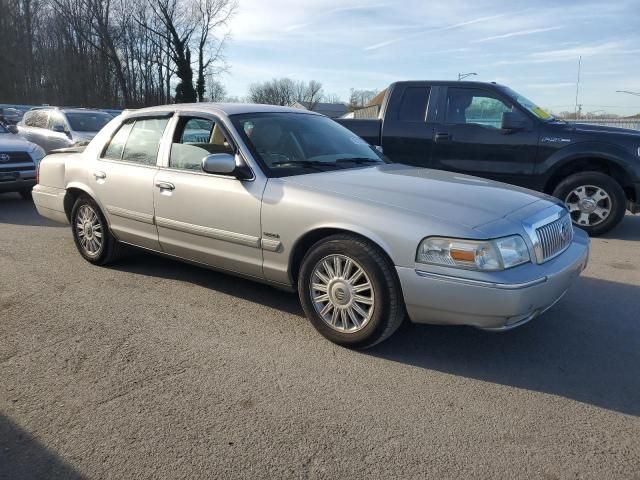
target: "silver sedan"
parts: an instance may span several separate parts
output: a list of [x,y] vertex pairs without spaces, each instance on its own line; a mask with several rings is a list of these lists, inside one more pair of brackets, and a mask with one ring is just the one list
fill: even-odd
[[327,117],[304,111],[259,105],[200,104],[149,108],[123,114],[109,123],[81,153],[63,153],[47,156],[40,165],[40,182],[32,193],[40,214],[69,224],[79,253],[91,263],[103,265],[116,260],[125,244],[298,292],[304,311],[318,331],[333,342],[350,347],[369,347],[389,337],[406,317],[418,323],[461,324],[492,330],[507,330],[528,322],[558,301],[586,266],[590,240],[581,230],[574,230],[568,212],[557,200],[535,192],[469,176],[390,163],[379,151]]

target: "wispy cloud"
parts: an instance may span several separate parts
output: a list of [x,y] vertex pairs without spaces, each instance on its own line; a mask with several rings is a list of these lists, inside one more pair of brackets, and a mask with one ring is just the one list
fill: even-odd
[[552,27],[540,28],[533,29],[516,31],[498,35],[495,35],[476,40],[470,43],[480,43],[487,42],[495,40],[516,37],[523,36],[527,36],[535,34],[553,31],[563,29],[565,26],[556,26]]
[[408,35],[402,36],[392,39],[364,47],[365,52],[381,48],[403,41],[415,38],[426,34],[433,33],[443,32],[452,30],[479,23],[493,21],[509,14],[499,14],[497,15],[485,16],[476,18],[462,22],[438,28],[428,29]]

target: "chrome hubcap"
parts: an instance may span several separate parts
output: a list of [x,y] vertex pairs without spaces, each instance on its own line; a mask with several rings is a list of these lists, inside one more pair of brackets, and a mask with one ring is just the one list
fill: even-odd
[[365,327],[372,317],[374,309],[374,292],[369,278],[362,267],[352,259],[343,255],[329,255],[318,262],[314,268],[311,276],[310,285],[311,299],[316,311],[327,325],[333,329],[343,333],[354,333]]
[[76,233],[83,250],[89,255],[94,256],[98,254],[102,248],[103,236],[102,225],[96,212],[88,205],[83,205],[79,208],[76,220]]
[[574,223],[581,226],[594,226],[599,224],[606,220],[611,213],[612,204],[611,199],[605,190],[599,187],[591,185],[584,185],[576,188],[569,193],[565,199],[565,203],[570,213]]

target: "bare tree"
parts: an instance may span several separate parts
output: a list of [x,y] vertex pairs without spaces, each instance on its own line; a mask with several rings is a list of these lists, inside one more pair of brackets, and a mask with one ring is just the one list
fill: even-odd
[[[226,26],[237,8],[237,2],[234,0],[196,0],[199,15],[200,29],[197,48],[198,54],[198,65],[196,87],[199,102],[204,100],[206,87],[205,82],[205,76],[210,67],[222,60],[222,50],[228,37],[228,33],[223,34],[222,38],[216,40],[214,46],[210,40],[215,30]],[[210,52],[208,58],[205,58],[207,47]],[[221,66],[216,73],[217,75],[225,68]]]
[[251,84],[249,88],[249,96],[250,102],[279,105],[290,105],[295,102],[299,102],[305,105],[308,109],[313,110],[322,97],[322,84],[314,80],[307,82],[301,81],[295,82],[288,78],[282,78],[264,82]]
[[379,92],[378,90],[358,90],[351,88],[350,94],[349,105],[351,109],[355,109],[364,107],[368,105],[369,103]]
[[209,77],[209,80],[207,84],[208,100],[212,102],[221,102],[226,101],[227,95],[227,91],[224,85],[219,81]]

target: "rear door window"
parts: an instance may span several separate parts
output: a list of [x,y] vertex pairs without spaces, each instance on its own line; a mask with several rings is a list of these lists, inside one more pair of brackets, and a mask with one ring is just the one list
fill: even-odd
[[161,140],[168,122],[168,118],[144,118],[146,119],[131,120],[124,123],[118,130],[111,140],[103,153],[102,158],[120,160],[145,165],[156,165],[158,152]]

